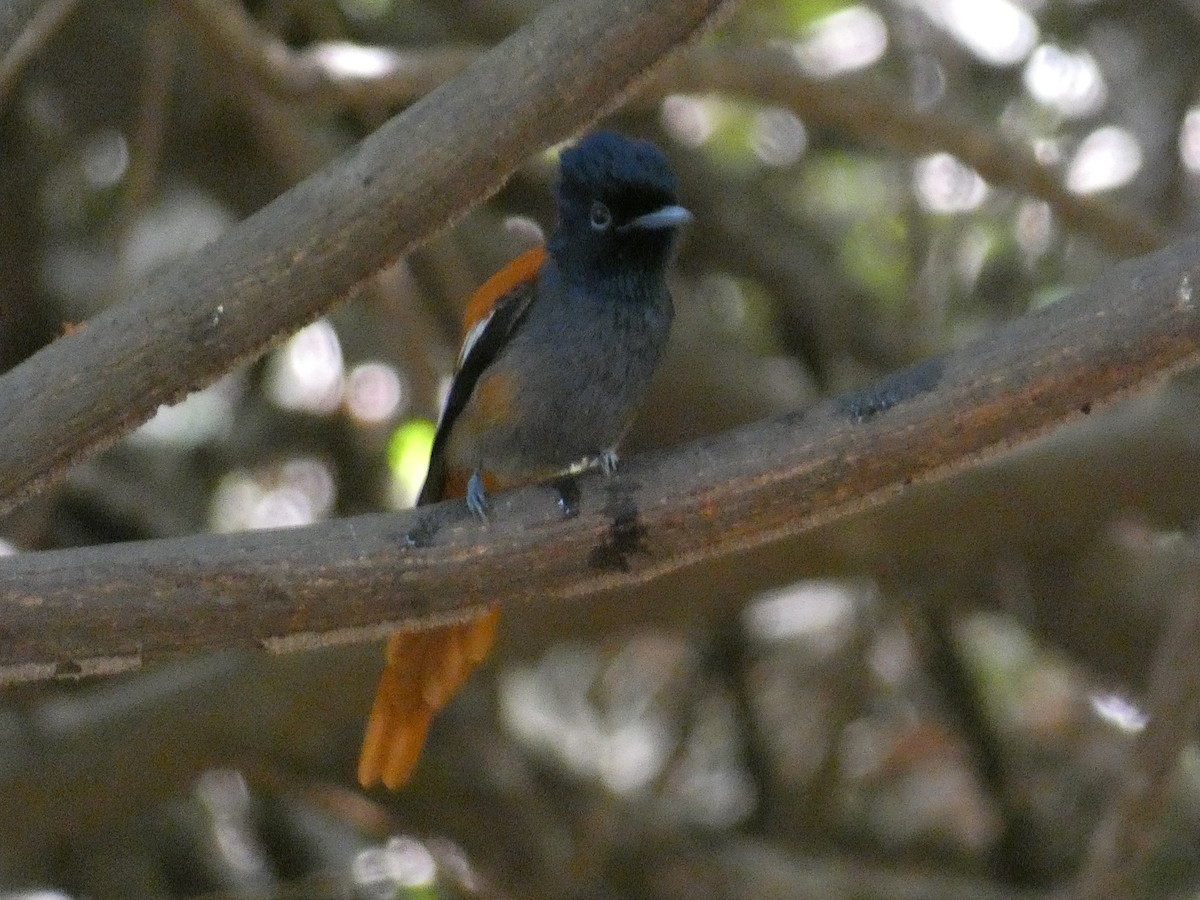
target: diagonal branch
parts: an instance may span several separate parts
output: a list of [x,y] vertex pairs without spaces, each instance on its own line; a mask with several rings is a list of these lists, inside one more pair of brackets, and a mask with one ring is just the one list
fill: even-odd
[[264,350],[279,337],[323,313],[360,282],[495,191],[511,171],[534,150],[570,136],[614,104],[664,54],[700,33],[729,2],[722,0],[563,0],[471,65],[469,69],[381,127],[346,156],[275,200],[204,250],[170,268],[126,301],[89,321],[86,328],[51,344],[0,379],[0,512],[6,510],[150,417],[161,404],[173,402]]
[[5,105],[15,85],[33,58],[58,30],[76,6],[77,0],[20,0],[4,4],[0,9],[0,108]]
[[671,451],[631,461],[611,480],[592,475],[551,488],[539,486],[497,495],[494,522],[480,526],[457,500],[403,514],[358,517],[295,530],[207,536],[16,556],[0,561],[0,671],[9,680],[123,669],[173,651],[261,645],[279,651],[379,636],[395,628],[458,618],[491,603],[509,604],[535,596],[557,601],[576,598],[610,587],[639,583],[694,563],[758,546],[882,502],[913,483],[941,478],[1200,360],[1200,237],[1193,237],[1148,257],[1120,265],[1090,288],[1024,317],[968,347],[885,379],[873,388]]
[[1009,186],[1046,201],[1068,227],[1086,233],[1110,251],[1123,257],[1148,252],[1164,242],[1160,229],[1142,216],[1116,209],[1096,199],[1080,196],[1069,191],[1054,170],[1040,163],[1029,150],[997,139],[993,132],[957,117],[913,108],[912,103],[859,82],[824,81],[806,76],[790,53],[776,48],[728,48],[700,47],[677,57],[663,70],[655,83],[657,89],[694,92],[719,91],[785,107],[806,121],[819,123],[870,143],[913,154],[947,150],[992,183]]
[[238,77],[253,76],[259,84],[282,98],[332,104],[369,104],[390,109],[412,103],[467,67],[484,51],[472,46],[452,46],[403,50],[343,42],[323,42],[298,51],[259,27],[240,2],[232,0],[172,0],[177,13],[234,61]]

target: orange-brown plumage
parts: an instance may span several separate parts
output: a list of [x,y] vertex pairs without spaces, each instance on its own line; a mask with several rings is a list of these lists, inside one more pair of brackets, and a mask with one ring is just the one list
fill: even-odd
[[531,282],[547,259],[547,252],[544,246],[538,246],[523,253],[511,261],[477,289],[466,305],[463,318],[463,333],[464,337],[491,313],[498,301],[520,285]]
[[408,781],[419,758],[434,714],[448,703],[478,663],[485,658],[495,638],[499,610],[494,608],[476,620],[420,632],[396,632],[388,641],[385,667],[368,723],[358,768],[358,781],[366,788],[380,782],[395,790]]

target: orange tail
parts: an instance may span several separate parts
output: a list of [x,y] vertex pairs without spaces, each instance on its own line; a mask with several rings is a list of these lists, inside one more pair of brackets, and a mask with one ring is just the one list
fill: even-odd
[[[448,703],[478,663],[487,655],[495,638],[500,610],[493,608],[473,621],[421,632],[398,632],[389,639],[384,670],[367,726],[358,769],[358,780],[364,788],[380,782],[394,790],[408,781],[420,755],[434,714]],[[464,344],[504,298],[533,284],[548,255],[544,246],[523,253],[483,285],[468,301],[463,328]],[[445,429],[452,427],[453,418],[445,410],[434,443],[428,474],[420,496],[419,505],[453,497],[466,497],[471,472],[450,467],[444,453],[438,450]],[[490,473],[483,473],[489,491],[502,487]]]
[[499,617],[499,608],[494,609],[472,621],[421,632],[397,632],[389,639],[384,670],[367,726],[358,769],[358,781],[365,788],[381,782],[390,789],[397,789],[408,781],[420,755],[433,715],[448,703],[478,663],[485,658],[495,638]]

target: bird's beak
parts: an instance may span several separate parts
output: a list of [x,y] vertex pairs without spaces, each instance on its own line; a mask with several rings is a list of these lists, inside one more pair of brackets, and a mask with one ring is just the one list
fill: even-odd
[[677,227],[690,222],[693,218],[692,213],[684,207],[677,205],[670,205],[640,216],[628,222],[621,230],[637,229],[656,230]]

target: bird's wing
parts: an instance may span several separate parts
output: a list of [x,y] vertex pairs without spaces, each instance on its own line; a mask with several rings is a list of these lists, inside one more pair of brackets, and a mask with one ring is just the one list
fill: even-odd
[[533,297],[537,276],[548,256],[543,246],[528,251],[512,261],[476,291],[467,305],[464,317],[464,334],[457,369],[435,434],[428,473],[416,505],[432,503],[461,492],[446,489],[450,475],[445,457],[446,445],[456,420],[468,402],[483,372],[494,360],[524,316]]
[[[493,608],[474,620],[423,631],[398,631],[389,638],[384,669],[367,726],[358,768],[358,779],[365,788],[381,782],[394,790],[408,781],[420,755],[434,714],[449,702],[478,663],[487,655],[495,637],[500,610]],[[417,505],[461,494],[466,482],[448,471],[445,448],[449,433],[486,368],[492,363],[530,306],[538,273],[547,258],[544,248],[536,248],[518,257],[480,288],[469,301],[464,318],[464,338],[458,366],[435,437],[429,471]]]

